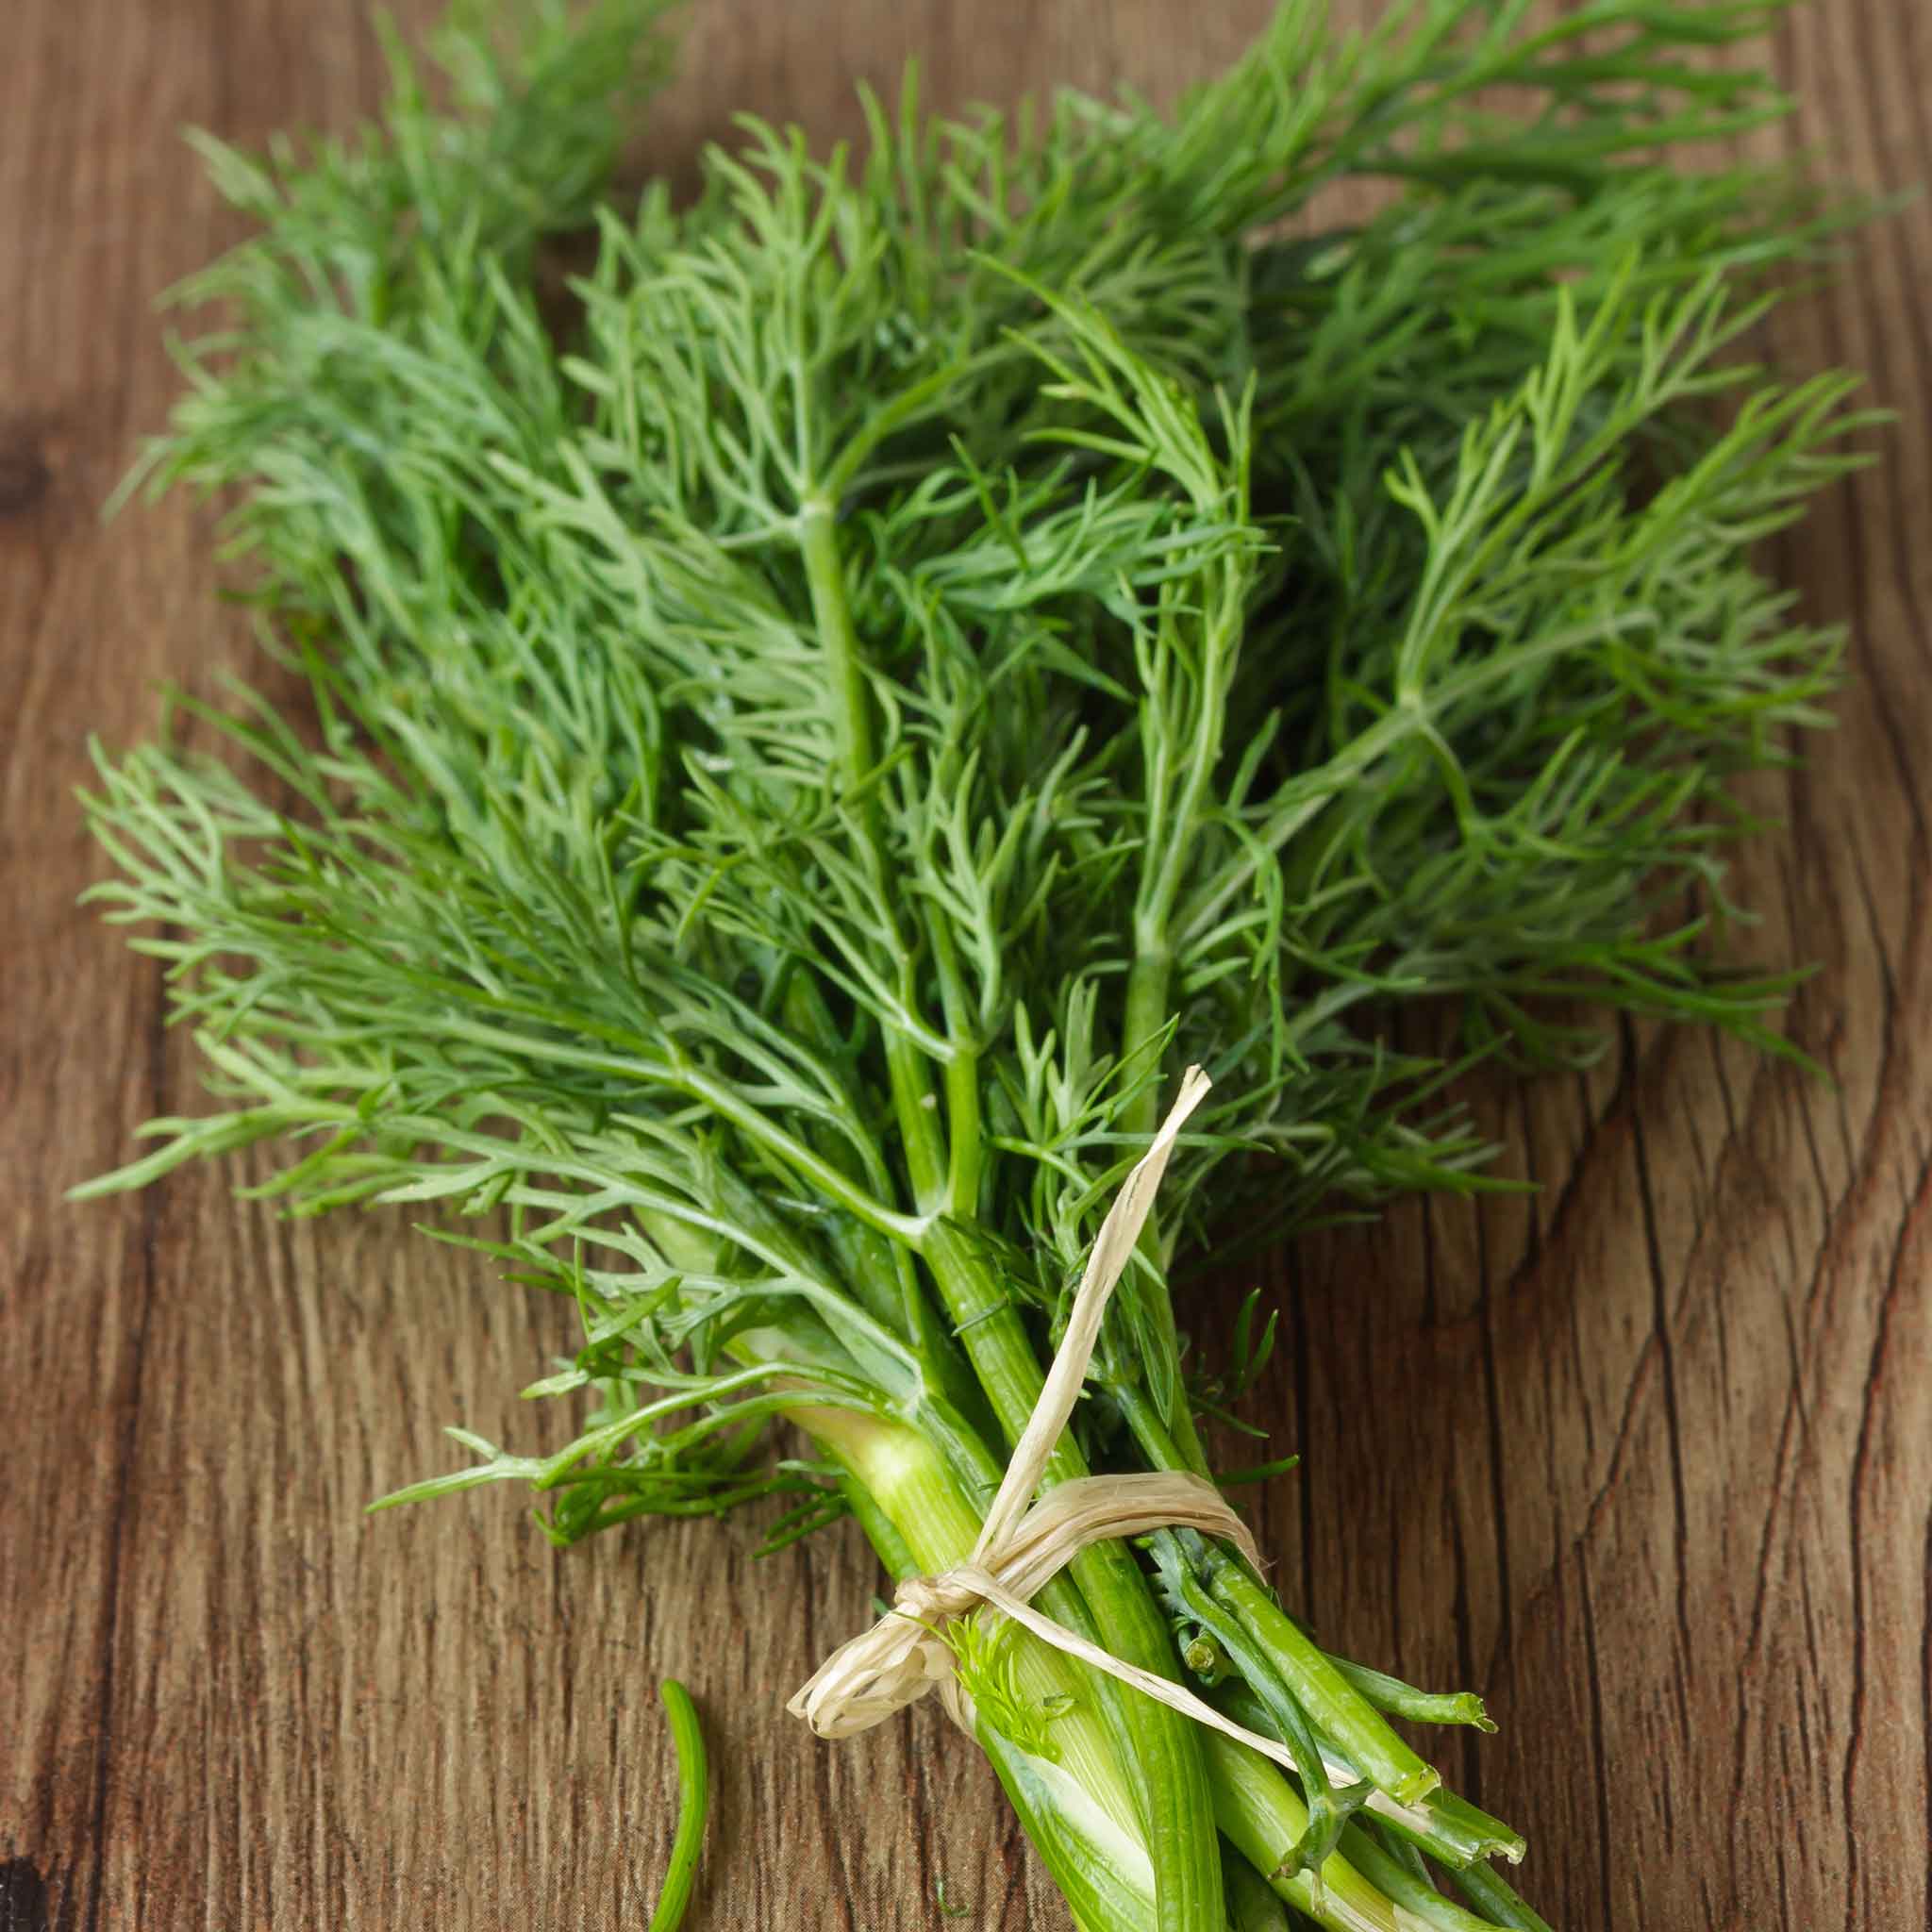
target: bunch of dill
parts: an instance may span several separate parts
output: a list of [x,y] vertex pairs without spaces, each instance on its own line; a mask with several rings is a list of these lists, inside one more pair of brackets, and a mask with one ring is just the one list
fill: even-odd
[[[635,1517],[791,1496],[769,1547],[852,1511],[900,1576],[958,1560],[1028,1413],[1087,1243],[1185,1063],[1215,1077],[1105,1329],[1081,1410],[1048,1470],[1208,1468],[1196,1423],[1250,1378],[1268,1343],[1244,1308],[1230,1372],[1189,1378],[1168,1263],[1219,1224],[1284,1236],[1323,1203],[1474,1184],[1486,1151],[1440,1090],[1471,1058],[1573,1059],[1597,1043],[1578,1007],[1710,1020],[1762,1041],[1784,982],[1727,976],[1702,941],[1726,913],[1720,850],[1743,823],[1727,786],[1819,718],[1840,640],[1798,624],[1750,552],[1846,465],[1846,378],[1781,383],[1741,358],[1785,265],[1811,258],[1843,215],[1784,176],[1678,160],[1783,111],[1760,73],[1693,58],[1767,25],[1760,0],[1586,0],[1551,24],[1516,0],[1407,0],[1367,37],[1332,36],[1315,0],[1291,0],[1248,57],[1166,115],[1064,95],[1040,115],[929,118],[909,84],[856,158],[758,125],[708,157],[698,201],[607,198],[626,112],[658,63],[652,7],[630,0],[575,21],[533,4],[512,47],[458,21],[441,43],[458,103],[436,108],[400,46],[380,126],[249,158],[205,141],[217,183],[261,230],[184,291],[230,314],[184,354],[191,387],[149,464],[158,479],[225,492],[267,647],[307,683],[294,711],[238,690],[216,760],[158,744],[102,761],[91,816],[120,874],[99,895],[170,964],[175,1013],[197,1031],[218,1111],[153,1124],[160,1148],[98,1187],[142,1184],[189,1158],[275,1140],[291,1151],[272,1189],[297,1213],[381,1201],[495,1217],[474,1246],[582,1308],[583,1350],[530,1392],[591,1397],[583,1434],[558,1456],[524,1458],[465,1435],[475,1464],[402,1494],[529,1481],[560,1541]],[[1088,1549],[1041,1597],[1055,1617],[1145,1668],[1191,1677],[1296,1754],[1295,1777],[1004,1628],[955,1633],[975,1731],[1082,1924],[1213,1932],[1306,1914],[1331,1927],[1540,1925],[1489,1864],[1522,1840],[1453,1797],[1385,1717],[1484,1723],[1474,1698],[1431,1696],[1323,1653],[1232,1554],[1190,1532]],[[1460,1025],[1441,1056],[1391,1048],[1391,1017],[1411,1000],[1452,1003]],[[1383,183],[1376,212],[1324,226],[1329,190]],[[550,244],[575,234],[592,252],[559,301]],[[771,1452],[770,1425],[804,1425],[811,1456]]]

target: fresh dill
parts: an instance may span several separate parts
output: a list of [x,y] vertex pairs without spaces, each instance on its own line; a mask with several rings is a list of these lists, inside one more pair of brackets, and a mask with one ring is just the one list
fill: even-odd
[[[1367,36],[1333,35],[1316,0],[1291,0],[1250,55],[1165,114],[1064,94],[1039,114],[947,119],[871,98],[859,153],[751,122],[683,208],[658,185],[622,204],[607,185],[641,83],[662,69],[652,5],[608,0],[583,20],[531,3],[512,47],[460,15],[439,43],[458,101],[441,108],[399,43],[385,118],[355,138],[201,151],[259,232],[182,291],[227,317],[182,351],[189,387],[145,473],[228,501],[228,541],[292,700],[238,687],[225,709],[179,699],[226,747],[102,753],[90,817],[117,871],[96,896],[168,965],[175,1015],[198,1037],[217,1110],[151,1124],[157,1148],[90,1192],[260,1142],[288,1153],[265,1191],[296,1214],[372,1203],[485,1220],[471,1247],[581,1310],[583,1349],[527,1392],[586,1404],[577,1440],[532,1458],[453,1431],[475,1460],[390,1501],[514,1480],[546,1494],[551,1536],[784,1496],[775,1546],[851,1511],[899,1574],[957,1561],[1035,1398],[1068,1283],[1178,1068],[1198,1061],[1217,1084],[1169,1169],[1158,1226],[1115,1298],[1080,1418],[1049,1468],[1208,1468],[1197,1429],[1253,1383],[1274,1335],[1244,1304],[1225,1371],[1189,1379],[1169,1263],[1224,1226],[1275,1240],[1325,1206],[1479,1185],[1489,1150],[1443,1089],[1473,1061],[1587,1058],[1614,1010],[1715,1023],[1770,1048],[1787,980],[1725,970],[1724,844],[1748,825],[1731,783],[1824,719],[1841,639],[1801,622],[1753,550],[1856,460],[1850,377],[1777,378],[1746,356],[1790,268],[1813,263],[1851,212],[1782,175],[1682,159],[1785,111],[1760,72],[1697,57],[1767,26],[1760,0],[1588,0],[1549,20],[1515,0],[1406,0]],[[949,1632],[989,1720],[979,1739],[1083,1922],[1210,1932],[1293,1906],[1334,1927],[1424,1907],[1437,1924],[1536,1924],[1483,1861],[1520,1840],[1446,1793],[1382,1712],[1486,1724],[1474,1698],[1436,1698],[1326,1656],[1225,1550],[1166,1537],[1089,1550],[1041,1603],[1131,1661],[1179,1674],[1175,1639],[1305,1764],[1290,1780],[1012,1633]],[[1456,1015],[1440,1054],[1391,1043],[1413,1001]],[[1374,210],[1334,225],[1330,190],[1379,183]],[[1460,1875],[1467,1908],[1438,1894],[1408,1846]],[[772,1458],[772,1426],[804,1426],[814,1455]]]

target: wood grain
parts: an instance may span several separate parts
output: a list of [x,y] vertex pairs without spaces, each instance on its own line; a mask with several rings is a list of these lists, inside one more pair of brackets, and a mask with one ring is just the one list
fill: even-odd
[[[158,679],[205,685],[244,648],[215,591],[207,523],[178,503],[100,528],[95,510],[173,390],[151,299],[233,234],[175,131],[190,121],[246,141],[291,122],[343,127],[374,103],[379,76],[358,8],[257,0],[12,0],[0,94],[0,837],[10,897],[1,1083],[0,1928],[617,1927],[642,1924],[671,1833],[672,1760],[653,1686],[675,1672],[700,1695],[719,1770],[718,1810],[695,1922],[704,1925],[939,1926],[938,1884],[983,1927],[1063,1926],[985,1771],[925,1716],[838,1748],[813,1743],[777,1700],[863,1612],[875,1578],[855,1534],[752,1564],[741,1527],[656,1525],[558,1557],[500,1496],[365,1521],[366,1497],[442,1462],[441,1422],[532,1437],[511,1393],[565,1334],[464,1261],[378,1221],[292,1226],[230,1196],[236,1174],[189,1173],[136,1201],[75,1210],[61,1190],[121,1157],[139,1120],[192,1102],[188,1058],[161,1028],[158,979],[74,905],[96,867],[71,803],[91,730],[125,742],[150,724]],[[1308,1241],[1280,1267],[1292,1342],[1263,1406],[1307,1466],[1260,1502],[1285,1585],[1341,1649],[1488,1692],[1503,1736],[1444,1752],[1466,1790],[1530,1833],[1526,1888],[1563,1927],[1898,1929],[1927,1924],[1932,1752],[1932,957],[1926,935],[1932,611],[1932,207],[1921,202],[1870,234],[1839,284],[1780,322],[1775,350],[1795,367],[1860,364],[1903,420],[1880,468],[1833,495],[1779,558],[1810,612],[1856,625],[1855,670],[1835,735],[1763,798],[1790,822],[1741,861],[1759,954],[1818,960],[1788,1025],[1834,1075],[1827,1086],[1694,1034],[1632,1031],[1595,1074],[1476,1096],[1536,1195],[1398,1212],[1378,1228]],[[701,0],[647,155],[675,172],[741,107],[850,132],[854,81],[887,83],[916,51],[941,100],[1006,99],[1052,80],[1163,92],[1231,56],[1266,8],[1095,0]],[[1874,188],[1932,175],[1932,17],[1919,0],[1831,0],[1790,16],[1777,51],[1801,109],[1783,140]]]

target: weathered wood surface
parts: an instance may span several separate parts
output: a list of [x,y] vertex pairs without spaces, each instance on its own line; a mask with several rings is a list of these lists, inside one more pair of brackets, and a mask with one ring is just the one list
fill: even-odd
[[[565,1334],[458,1257],[377,1222],[289,1225],[230,1196],[236,1175],[192,1172],[139,1200],[76,1210],[61,1190],[121,1157],[140,1119],[193,1102],[184,1044],[161,1033],[158,979],[74,905],[96,867],[70,801],[92,729],[123,742],[147,727],[160,678],[205,683],[245,646],[215,595],[207,523],[179,503],[100,528],[95,510],[173,391],[151,299],[235,232],[175,133],[190,121],[247,141],[291,122],[343,126],[375,101],[378,69],[358,7],[259,0],[11,0],[0,80],[0,827],[8,893],[0,1170],[0,1928],[620,1927],[642,1924],[671,1831],[671,1755],[652,1688],[669,1671],[699,1693],[720,1772],[698,1924],[936,1927],[938,1885],[981,1926],[1063,1925],[983,1769],[926,1714],[840,1748],[815,1744],[777,1706],[831,1641],[858,1626],[875,1579],[855,1533],[753,1565],[741,1528],[655,1525],[557,1557],[501,1494],[365,1521],[367,1496],[443,1462],[441,1422],[530,1437],[512,1392]],[[1265,1403],[1307,1469],[1263,1498],[1263,1528],[1292,1596],[1350,1653],[1487,1691],[1503,1736],[1444,1747],[1450,1774],[1531,1836],[1524,1886],[1562,1927],[1901,1929],[1927,1924],[1932,1491],[1932,959],[1925,923],[1932,601],[1932,203],[1874,230],[1841,283],[1780,324],[1777,349],[1799,366],[1857,362],[1904,419],[1880,468],[1836,493],[1781,558],[1814,614],[1850,617],[1859,636],[1839,732],[1768,798],[1790,822],[1742,861],[1764,957],[1820,960],[1788,1024],[1837,1078],[1829,1087],[1694,1035],[1632,1035],[1596,1075],[1483,1098],[1537,1196],[1396,1214],[1382,1229],[1311,1241],[1282,1270],[1291,1340]],[[742,105],[829,133],[853,126],[853,80],[887,81],[917,51],[940,97],[1005,99],[1054,79],[1163,91],[1231,56],[1265,13],[1262,0],[1178,8],[1156,0],[702,1],[649,152],[677,168]],[[1790,138],[1874,187],[1932,176],[1932,16],[1918,0],[1827,0],[1780,28],[1777,58],[1803,107]]]

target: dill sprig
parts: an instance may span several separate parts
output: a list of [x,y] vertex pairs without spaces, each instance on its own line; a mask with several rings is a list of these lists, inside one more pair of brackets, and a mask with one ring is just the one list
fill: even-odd
[[[609,3],[582,24],[532,5],[508,49],[460,15],[440,43],[459,99],[441,108],[399,45],[384,120],[356,139],[202,152],[260,231],[183,291],[228,319],[181,351],[190,387],[146,473],[225,497],[265,645],[306,695],[178,703],[220,736],[219,758],[161,742],[101,760],[90,816],[118,872],[96,895],[162,959],[221,1108],[149,1126],[159,1146],[95,1190],[261,1141],[289,1150],[264,1191],[297,1214],[375,1202],[492,1219],[469,1244],[582,1311],[583,1349],[527,1392],[592,1401],[580,1435],[539,1459],[453,1431],[476,1460],[390,1501],[512,1479],[549,1494],[552,1536],[788,1495],[774,1546],[851,1510],[899,1573],[956,1560],[1033,1404],[1071,1281],[1174,1070],[1198,1061],[1217,1084],[1169,1168],[1159,1224],[1120,1291],[1053,1482],[1101,1465],[1208,1469],[1196,1421],[1242,1391],[1273,1340],[1244,1307],[1227,1374],[1189,1384],[1167,1267],[1223,1221],[1274,1239],[1329,1204],[1479,1185],[1489,1150],[1442,1091],[1473,1060],[1587,1058],[1615,1009],[1715,1023],[1769,1047],[1788,980],[1725,971],[1724,845],[1748,824],[1730,785],[1823,719],[1841,640],[1800,622],[1752,550],[1855,461],[1849,377],[1782,381],[1743,356],[1791,266],[1812,262],[1851,212],[1782,175],[1681,159],[1784,111],[1761,74],[1692,57],[1762,29],[1774,7],[1594,0],[1543,24],[1516,0],[1413,0],[1356,39],[1292,0],[1250,56],[1167,113],[1062,95],[1043,113],[948,120],[871,99],[862,154],[748,121],[685,208],[658,185],[621,206],[605,190],[638,80],[658,68],[652,5]],[[979,1736],[1075,1909],[1091,1924],[1224,1925],[1223,1830],[1252,1922],[1254,1874],[1330,1925],[1399,1903],[1445,1924],[1531,1924],[1482,1875],[1450,1906],[1407,1847],[1463,1873],[1519,1840],[1452,1799],[1381,1712],[1485,1722],[1474,1699],[1435,1699],[1325,1655],[1224,1550],[1156,1537],[1161,1596],[1124,1547],[1090,1549],[1042,1602],[1132,1661],[1179,1674],[1176,1629],[1304,1759],[1293,1783],[1024,1641],[953,1634],[981,1689]],[[1454,1011],[1440,1053],[1391,1044],[1408,1001]],[[1375,212],[1324,226],[1324,194],[1348,179],[1381,184]],[[770,1425],[804,1424],[819,1456],[771,1460]],[[586,235],[583,273],[559,281],[548,238]]]

